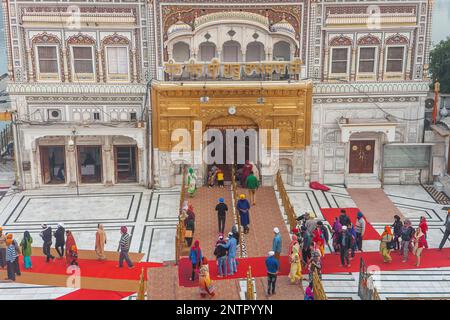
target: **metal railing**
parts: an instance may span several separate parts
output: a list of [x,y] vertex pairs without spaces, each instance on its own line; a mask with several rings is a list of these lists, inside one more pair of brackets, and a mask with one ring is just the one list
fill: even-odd
[[251,270],[251,266],[249,266],[249,268],[247,272],[247,281],[246,283],[247,285],[246,300],[255,300],[254,288],[254,284]]
[[8,125],[1,131],[0,132],[0,156],[6,152],[9,144],[12,142],[13,142],[13,132],[12,125]]
[[321,280],[318,274],[318,270],[314,270],[313,277],[313,288],[314,300],[327,300],[327,297]]
[[[175,261],[177,265],[184,247],[185,241],[185,229],[184,220],[183,222],[179,216],[179,219],[176,230],[175,249]],[[180,215],[182,211],[183,204],[185,200],[186,192],[186,185],[185,187],[186,179],[186,170],[187,169],[183,168],[183,172],[181,186],[180,197],[179,210],[178,214]]]
[[239,246],[240,249],[239,256],[241,259],[243,256],[243,243],[244,239],[243,238],[244,234],[241,230],[241,226],[239,213],[237,211],[237,207],[236,207],[238,199],[237,185],[236,180],[236,172],[234,164],[232,167],[231,180],[231,184],[233,197],[232,202],[233,211],[235,216],[235,220],[237,221],[238,227],[238,231],[240,235]]
[[362,257],[360,260],[360,267],[358,287],[358,296],[363,300],[381,300],[378,291],[373,283],[373,274],[369,272],[367,267]]
[[291,203],[288,195],[285,188],[284,183],[282,179],[280,171],[277,172],[276,180],[277,188],[279,193],[280,199],[281,197],[283,207],[287,217],[289,225],[291,230],[297,226],[297,219],[296,221],[297,216],[293,207]]

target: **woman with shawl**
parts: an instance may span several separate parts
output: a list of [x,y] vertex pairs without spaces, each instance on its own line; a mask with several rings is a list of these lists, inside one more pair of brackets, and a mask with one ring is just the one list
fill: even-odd
[[254,162],[250,162],[251,167],[252,165],[252,170],[250,171],[253,171],[254,175],[257,179],[259,182],[260,178],[259,170],[258,168]]
[[203,257],[202,262],[202,264],[199,271],[199,288],[201,298],[205,298],[208,294],[211,298],[215,296],[214,287],[210,278],[209,270],[208,261],[206,257]]
[[320,253],[319,251],[315,251],[316,252],[313,252],[311,260],[310,258],[309,269],[309,281],[312,282],[313,280],[313,275],[316,270],[320,279],[322,279],[321,272],[321,267],[322,269],[321,262],[321,258]]
[[96,233],[96,238],[95,249],[97,256],[98,260],[106,260],[106,257],[104,249],[107,239],[106,234],[104,230],[103,224],[98,224],[98,229]]
[[428,227],[427,223],[426,218],[422,216],[421,218],[420,216],[420,220],[419,227],[422,231],[423,235],[424,234],[426,240],[427,237]]
[[324,256],[324,245],[325,243],[323,233],[320,225],[317,225],[312,234],[314,245],[319,251],[320,249],[321,256]]
[[32,268],[32,264],[31,259],[32,249],[31,244],[33,243],[33,239],[28,231],[24,231],[24,236],[20,244],[24,258],[24,265],[25,269],[30,269]]
[[420,266],[421,256],[422,252],[424,248],[428,248],[428,244],[426,240],[425,235],[420,227],[418,227],[415,232],[414,235],[413,239],[414,245],[413,252],[416,257],[416,262],[415,266],[418,267]]
[[382,233],[380,243],[380,252],[383,257],[384,263],[391,263],[392,259],[390,255],[391,250],[389,243],[393,242],[393,235],[390,226],[385,226],[384,232]]
[[188,172],[187,181],[187,186],[188,186],[187,190],[191,198],[192,197],[193,197],[196,191],[196,180],[197,178],[193,168],[189,168]]
[[289,251],[290,268],[290,272],[289,276],[290,278],[291,284],[296,284],[300,279],[300,286],[302,283],[302,279],[301,260],[299,252],[300,252],[300,246],[298,241],[298,237],[296,235],[292,235],[292,240],[289,247]]
[[190,280],[193,281],[195,280],[195,272],[197,268],[200,268],[203,257],[202,255],[202,251],[199,245],[199,241],[197,240],[196,240],[193,247],[191,247],[189,255],[189,260],[191,261],[192,267],[192,272]]
[[74,245],[76,248],[76,243],[72,233],[70,230],[66,230],[66,249],[65,247],[66,255],[66,265],[71,266],[74,259],[71,255],[73,253],[71,252]]
[[332,227],[332,243],[334,251],[337,254],[339,254],[339,250],[338,239],[340,232],[341,234],[342,229],[342,225],[339,221],[339,219],[340,218],[336,217]]
[[246,160],[242,170],[242,173],[240,181],[243,188],[244,187],[245,189],[246,185],[246,181],[247,177],[251,174],[249,173],[252,172],[253,167],[250,163],[249,160]]
[[195,215],[193,207],[190,203],[188,206],[186,219],[184,221],[186,230],[185,237],[188,247],[192,246],[192,242],[195,230]]

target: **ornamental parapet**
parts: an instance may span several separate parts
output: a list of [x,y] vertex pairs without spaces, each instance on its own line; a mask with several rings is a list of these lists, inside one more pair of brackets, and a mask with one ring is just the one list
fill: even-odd
[[144,95],[146,91],[146,84],[96,84],[75,84],[53,83],[9,83],[7,89],[10,95],[23,95],[32,94],[53,95],[57,94],[70,95],[80,95],[78,94],[89,95]]
[[416,95],[426,95],[429,91],[429,82],[423,81],[410,81],[404,82],[385,82],[343,83],[314,83],[314,95],[318,95],[323,96],[356,94],[385,95],[397,94]]

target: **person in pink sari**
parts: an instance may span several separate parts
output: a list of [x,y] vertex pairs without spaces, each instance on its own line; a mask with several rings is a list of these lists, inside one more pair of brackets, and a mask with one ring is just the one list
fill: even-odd
[[242,174],[240,178],[241,179],[240,182],[242,187],[246,187],[246,182],[247,178],[250,174],[251,171],[252,173],[253,167],[250,163],[249,160],[246,160],[244,165],[242,169]]

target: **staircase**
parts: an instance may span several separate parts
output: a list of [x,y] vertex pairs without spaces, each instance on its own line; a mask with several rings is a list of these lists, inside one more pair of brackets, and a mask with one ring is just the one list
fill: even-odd
[[375,176],[364,176],[360,175],[356,176],[350,175],[345,178],[345,184],[346,188],[370,189],[374,189],[381,188],[381,181]]

